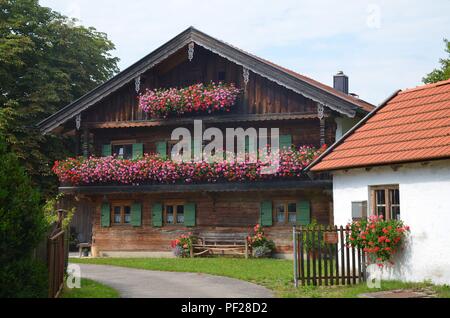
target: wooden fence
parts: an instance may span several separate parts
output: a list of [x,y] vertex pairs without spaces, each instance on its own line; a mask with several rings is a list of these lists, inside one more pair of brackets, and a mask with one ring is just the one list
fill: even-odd
[[321,285],[347,285],[354,284],[365,281],[366,275],[365,253],[360,249],[349,246],[346,241],[346,229],[341,226],[327,227],[293,227],[294,273],[295,286],[302,285],[312,285],[316,286]]
[[59,232],[52,236],[48,238],[48,245],[47,249],[48,261],[49,285],[49,297],[54,298],[58,297],[63,287],[64,280],[65,262],[65,238],[64,231],[60,230]]

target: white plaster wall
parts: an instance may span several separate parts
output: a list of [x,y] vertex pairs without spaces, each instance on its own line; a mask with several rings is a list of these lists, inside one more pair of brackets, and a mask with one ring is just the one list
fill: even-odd
[[362,119],[360,118],[356,118],[340,117],[336,117],[335,119],[336,125],[337,123],[335,135],[335,140],[339,139],[348,131]]
[[346,171],[340,171],[333,174],[334,219],[336,225],[344,225],[351,221],[351,202],[366,200],[370,203],[369,196],[369,185],[399,184],[401,212],[401,219],[412,228],[407,246],[398,256],[393,267],[384,271],[384,278],[399,279],[406,281],[417,281],[430,280],[438,284],[450,284],[450,160],[429,162],[425,165],[419,164],[409,164],[401,166],[395,171],[390,167],[377,167],[367,171],[363,169],[353,169]]

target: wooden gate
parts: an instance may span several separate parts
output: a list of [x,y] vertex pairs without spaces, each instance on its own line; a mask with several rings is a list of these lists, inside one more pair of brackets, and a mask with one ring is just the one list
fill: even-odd
[[293,227],[294,273],[294,279],[296,288],[299,284],[303,285],[347,285],[354,284],[365,281],[366,276],[365,253],[360,249],[349,246],[346,241],[346,229],[341,226],[327,227]]

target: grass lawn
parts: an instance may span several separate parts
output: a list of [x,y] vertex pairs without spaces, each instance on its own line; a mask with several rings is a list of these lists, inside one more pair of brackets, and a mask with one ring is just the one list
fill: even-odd
[[120,294],[116,290],[110,287],[89,279],[81,279],[81,288],[76,288],[70,289],[65,286],[61,296],[61,298],[118,298]]
[[[259,284],[275,291],[278,297],[355,297],[359,294],[378,290],[370,289],[364,284],[349,286],[341,286],[327,287],[323,286],[317,287],[312,286],[295,288],[293,286],[293,263],[291,260],[269,259],[250,259],[228,258],[184,258],[180,259],[170,258],[112,258],[74,259],[69,260],[74,263],[83,263],[111,265],[143,269],[184,272],[194,272],[211,274],[235,278]],[[380,290],[385,290],[405,288],[418,288],[429,287],[438,293],[439,297],[450,297],[450,286],[436,286],[426,283],[405,283],[394,281],[382,281]]]

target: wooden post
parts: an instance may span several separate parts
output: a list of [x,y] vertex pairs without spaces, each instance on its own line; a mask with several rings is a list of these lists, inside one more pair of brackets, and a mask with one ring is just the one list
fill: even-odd
[[82,147],[83,155],[86,159],[89,155],[89,130],[87,126],[85,124],[83,127],[83,140]]
[[248,250],[249,252],[248,246],[248,242],[246,238],[245,240],[245,258],[248,259]]
[[294,224],[293,229],[293,238],[294,264],[294,285],[297,289],[298,285],[298,254],[299,252],[297,248],[297,237],[296,228]]

